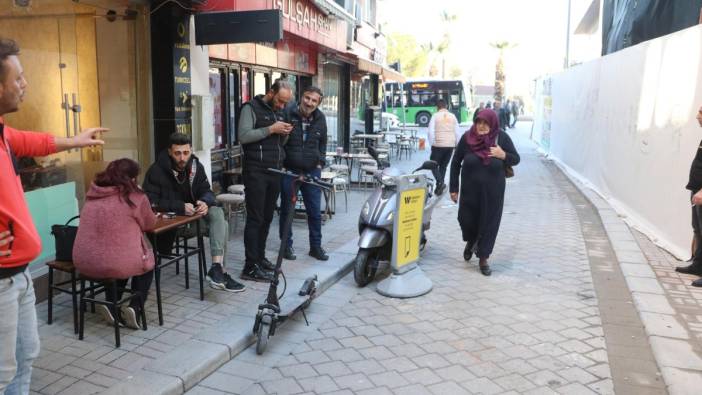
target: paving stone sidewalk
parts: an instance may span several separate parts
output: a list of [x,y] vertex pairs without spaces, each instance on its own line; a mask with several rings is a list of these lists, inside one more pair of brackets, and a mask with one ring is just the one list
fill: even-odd
[[462,258],[463,244],[456,219],[457,209],[448,199],[435,210],[427,248],[420,265],[434,283],[433,291],[422,297],[404,300],[381,297],[372,285],[358,290],[349,275],[309,308],[315,317],[310,328],[302,324],[286,327],[262,357],[250,348],[195,386],[188,394],[471,394],[663,394],[667,393],[617,258],[621,251],[610,244],[605,225],[597,211],[556,168],[537,153],[535,147],[522,136],[528,132],[528,125],[521,124],[522,130],[510,131],[522,154],[522,163],[515,168],[517,176],[509,180],[502,225],[491,263],[493,274],[489,279],[478,272],[476,260],[466,263]]
[[[85,340],[80,342],[74,334],[70,296],[61,294],[54,297],[54,324],[46,325],[47,302],[37,304],[42,353],[35,362],[31,386],[32,393],[77,395],[103,392],[109,390],[131,394],[134,386],[141,387],[143,393],[181,393],[249,345],[252,338],[249,336],[258,304],[264,301],[268,288],[266,284],[246,282],[247,288],[244,293],[230,293],[211,289],[205,281],[205,301],[199,300],[198,269],[190,262],[190,290],[185,290],[183,272],[177,277],[173,266],[162,271],[162,285],[164,325],[158,326],[153,286],[146,306],[149,331],[120,330],[122,346],[118,350],[114,346],[113,328],[105,324],[96,314],[86,314]],[[306,277],[314,273],[328,279],[327,286],[336,281],[349,268],[348,264],[355,255],[355,237],[360,206],[369,192],[351,191],[346,210],[342,192],[337,197],[337,214],[323,224],[323,244],[332,258],[327,262],[319,262],[308,256],[308,234],[305,219],[296,219],[293,223],[298,260],[283,262],[290,289],[297,290]],[[243,221],[239,221],[228,245],[227,267],[236,279],[240,273],[243,263]],[[273,261],[277,255],[278,239],[278,218],[276,215],[270,233],[267,256]]]

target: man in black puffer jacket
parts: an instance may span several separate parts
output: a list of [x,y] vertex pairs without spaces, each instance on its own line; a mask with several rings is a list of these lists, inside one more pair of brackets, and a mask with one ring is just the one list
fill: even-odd
[[[228,225],[221,207],[217,207],[215,198],[203,166],[192,152],[190,139],[186,134],[174,133],[169,138],[169,148],[160,153],[155,163],[148,170],[143,181],[143,188],[153,206],[157,207],[160,211],[171,212],[181,215],[203,214],[201,228],[207,226],[209,237],[212,260],[212,265],[207,274],[211,287],[232,292],[240,292],[246,289],[244,285],[233,280],[229,274],[224,271],[224,259],[228,234]],[[177,231],[171,231],[159,236],[157,250],[162,253],[170,253]]]
[[246,222],[244,233],[245,261],[241,279],[263,282],[271,282],[273,265],[265,256],[266,241],[280,190],[280,175],[267,171],[268,168],[281,169],[285,158],[285,152],[283,147],[292,128],[290,124],[284,121],[283,110],[292,97],[292,87],[286,80],[276,80],[266,95],[259,95],[243,105],[240,113],[238,137],[243,146],[244,155],[243,166],[243,179],[245,188]]
[[[317,108],[321,102],[323,96],[321,90],[314,86],[309,86],[303,91],[301,101],[299,105],[287,107],[286,118],[294,127],[285,146],[286,157],[285,162],[285,167],[295,173],[308,175],[318,179],[325,164],[327,137],[327,129],[325,115]],[[321,191],[318,187],[303,183],[300,187],[307,215],[310,249],[308,254],[319,260],[327,261],[329,257],[321,246]],[[288,212],[293,209],[290,199],[292,191],[292,180],[288,177],[283,177],[281,187],[282,196],[279,233],[282,242],[284,223]],[[293,247],[292,228],[284,254],[285,259],[296,260]]]

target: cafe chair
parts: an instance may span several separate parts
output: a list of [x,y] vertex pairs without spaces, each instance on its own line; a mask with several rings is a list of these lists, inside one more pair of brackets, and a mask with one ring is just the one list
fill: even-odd
[[228,193],[242,195],[245,193],[245,188],[243,184],[232,184],[234,185],[230,185],[227,189]]
[[[121,288],[125,295],[121,300],[117,300],[117,288],[116,283],[117,279],[96,279],[80,275],[81,288],[80,293],[80,309],[79,332],[79,340],[83,340],[84,336],[84,314],[87,302],[106,306],[114,318],[113,323],[116,349],[121,346],[120,337],[120,324],[117,317],[122,305],[131,302],[132,299],[136,298],[139,304],[142,330],[147,331],[147,324],[142,294],[129,288]],[[105,289],[105,284],[109,284],[113,293],[113,302],[109,302],[102,298],[99,299],[94,296],[108,292],[106,287]],[[86,288],[86,281],[90,281],[92,285]],[[86,291],[90,291],[91,295],[87,298]]]
[[[46,263],[48,270],[47,324],[51,325],[53,322],[53,303],[54,291],[71,295],[74,326],[74,333],[79,333],[78,301],[78,297],[80,293],[77,286],[78,280],[78,274],[72,262],[68,261],[61,261],[55,260]],[[57,271],[68,274],[71,277],[66,281],[55,282],[55,271]],[[91,311],[94,312],[94,304],[91,304]],[[70,283],[70,288],[64,287]],[[94,293],[91,293],[91,297],[94,297]],[[90,287],[94,286],[91,282]]]
[[227,216],[227,221],[230,225],[232,217],[234,217],[234,231],[236,231],[237,223],[236,216],[240,214],[245,218],[246,211],[245,200],[245,196],[243,192],[241,194],[237,193],[227,193],[216,195],[216,201],[223,205],[225,212]]

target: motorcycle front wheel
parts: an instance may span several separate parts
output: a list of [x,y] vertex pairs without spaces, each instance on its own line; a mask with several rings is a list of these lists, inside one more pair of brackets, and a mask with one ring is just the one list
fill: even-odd
[[371,250],[367,249],[359,249],[354,262],[354,277],[355,281],[359,287],[364,287],[374,279],[377,269],[377,264],[374,256],[371,256]]

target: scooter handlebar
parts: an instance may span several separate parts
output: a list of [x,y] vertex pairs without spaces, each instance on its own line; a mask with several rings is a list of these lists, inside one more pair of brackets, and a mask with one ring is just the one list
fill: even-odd
[[299,182],[305,183],[329,190],[333,189],[333,184],[323,181],[317,177],[313,177],[307,176],[303,174],[299,174],[286,170],[276,169],[272,168],[268,168],[267,171],[289,177],[297,178]]

